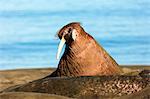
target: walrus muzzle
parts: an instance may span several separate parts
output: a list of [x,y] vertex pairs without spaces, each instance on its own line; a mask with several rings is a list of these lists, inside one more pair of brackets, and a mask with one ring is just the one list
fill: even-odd
[[[63,35],[58,46],[58,49],[56,57],[57,61],[59,59],[60,55],[64,45],[65,45],[66,40],[65,39],[65,35]],[[74,29],[71,34],[72,39],[75,41],[76,37],[76,30]]]

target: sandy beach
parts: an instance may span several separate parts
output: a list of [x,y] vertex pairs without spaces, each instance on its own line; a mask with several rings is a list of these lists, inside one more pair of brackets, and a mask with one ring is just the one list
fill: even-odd
[[0,91],[8,87],[20,84],[22,84],[38,79],[43,77],[51,73],[54,69],[46,68],[43,68],[39,69],[24,69],[8,70],[1,70],[0,73]]
[[[54,71],[56,69],[48,68],[42,68],[32,69],[28,68],[30,69],[24,69],[8,70],[0,70],[0,91],[1,91],[11,86],[19,85],[20,84],[24,84],[34,80],[42,78],[48,75]],[[133,65],[134,66],[124,66],[126,65],[122,66],[122,68],[125,74],[134,75],[135,75],[142,70],[146,69],[149,70],[150,70],[150,66],[139,66],[141,65],[137,66]],[[34,96],[38,95],[40,94],[34,94]],[[1,95],[4,96],[6,95]],[[12,93],[11,94],[12,96]],[[31,96],[31,93],[30,94]]]

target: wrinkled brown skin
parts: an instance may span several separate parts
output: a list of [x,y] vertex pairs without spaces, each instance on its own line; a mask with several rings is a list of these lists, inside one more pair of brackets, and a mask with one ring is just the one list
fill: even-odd
[[138,92],[128,95],[116,98],[119,99],[150,99],[150,87],[148,87]]
[[104,75],[117,75],[121,73],[123,73],[122,72],[119,66],[111,56],[96,42],[94,38],[84,31],[84,30],[80,25],[79,23],[73,22],[75,23],[71,23],[63,27],[58,33],[58,36],[61,40],[62,34],[70,29],[68,28],[76,29],[76,30],[78,33],[76,40],[74,41],[69,37],[64,38],[67,40],[66,45],[65,51],[60,60],[58,66],[57,70],[47,77],[55,77],[68,76],[66,77],[73,76],[85,76]]
[[[82,97],[100,97],[100,99],[102,99],[102,97],[105,99],[116,97],[118,97],[128,95],[135,93],[140,92],[144,89],[147,88],[146,91],[149,90],[150,84],[150,79],[149,77],[131,76],[89,76],[83,76],[81,77],[52,77],[40,79],[26,84],[10,88],[4,90],[3,92],[28,92],[47,93],[52,94],[65,96],[74,98],[78,98],[80,97],[83,99]],[[146,93],[145,92],[144,97],[148,97],[149,95],[150,94]],[[141,94],[142,96],[142,93]]]

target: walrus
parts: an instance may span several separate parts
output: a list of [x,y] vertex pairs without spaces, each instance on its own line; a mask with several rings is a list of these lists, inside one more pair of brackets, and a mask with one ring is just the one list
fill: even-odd
[[93,37],[86,32],[85,31],[82,27],[79,22],[73,22],[68,24],[61,29],[60,30],[57,35],[61,40],[59,45],[58,47],[57,58],[58,60],[62,49],[65,43],[65,50],[59,62],[58,67],[53,73],[46,77],[60,77],[65,76],[69,77],[78,76],[85,76],[104,75],[117,75],[122,73],[122,71],[116,61],[105,51],[103,47],[99,45]]
[[[0,93],[15,92],[26,92],[45,93],[59,95],[72,98],[76,98],[87,99],[89,98],[87,97],[100,97],[95,99],[116,99],[116,97],[120,97],[120,99],[122,99],[121,96],[126,96],[131,95],[133,96],[134,94],[137,95],[136,93],[142,93],[140,94],[145,96],[143,97],[149,97],[149,93],[148,92],[150,89],[150,78],[147,76],[142,76],[142,77],[138,75],[133,76],[121,75],[111,75],[107,76],[103,75],[105,76],[90,76],[72,77],[51,77],[39,79],[22,85],[13,86],[6,89],[1,92]],[[142,91],[146,92],[144,95]],[[93,99],[94,98],[90,98],[88,99]]]

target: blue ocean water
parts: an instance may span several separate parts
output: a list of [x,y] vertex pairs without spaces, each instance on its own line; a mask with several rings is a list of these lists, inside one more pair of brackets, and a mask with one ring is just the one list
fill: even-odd
[[56,59],[57,45],[58,47],[59,40],[55,39],[55,35],[60,28],[65,25],[69,23],[74,21],[81,22],[86,31],[94,37],[107,51],[119,64],[135,64],[150,65],[150,0],[78,0],[74,1],[70,0],[62,0],[64,1],[56,0],[0,0],[0,70],[8,69],[25,68],[50,67],[56,67],[58,63]]

